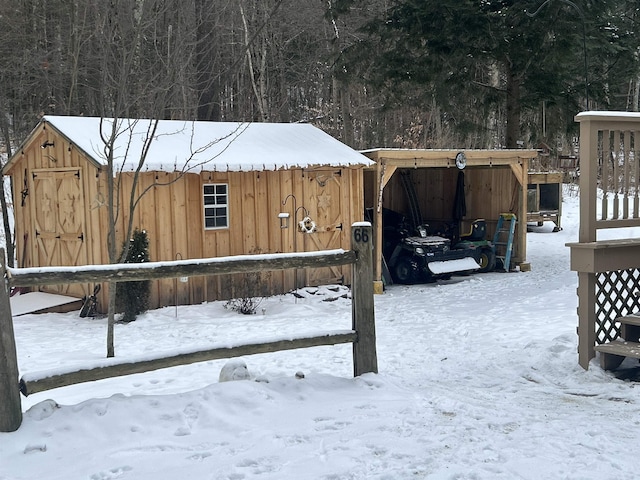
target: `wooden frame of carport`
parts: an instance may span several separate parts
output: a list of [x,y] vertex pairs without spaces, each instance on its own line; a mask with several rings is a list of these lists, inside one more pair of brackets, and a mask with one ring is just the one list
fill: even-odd
[[[520,199],[517,215],[519,219],[524,220],[527,216],[527,196],[528,170],[529,160],[538,157],[538,151],[525,149],[511,150],[466,150],[394,149],[381,149],[364,150],[362,153],[377,163],[365,170],[375,170],[374,226],[375,230],[374,255],[374,283],[376,293],[382,293],[382,248],[383,236],[382,213],[384,188],[397,170],[401,168],[456,168],[455,158],[458,153],[463,152],[466,158],[466,168],[488,168],[509,166],[520,187]],[[526,228],[517,228],[515,243],[519,244],[520,252],[526,252]],[[526,260],[522,257],[521,264]]]

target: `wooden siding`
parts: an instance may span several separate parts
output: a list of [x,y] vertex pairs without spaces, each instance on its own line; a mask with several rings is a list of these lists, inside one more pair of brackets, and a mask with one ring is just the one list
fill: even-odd
[[[510,212],[518,214],[520,210],[521,188],[509,167],[499,166],[490,168],[465,168],[465,191],[467,214],[463,220],[461,230],[464,231],[469,228],[472,221],[479,218],[485,219],[487,223],[487,238],[493,238],[499,214]],[[427,223],[431,222],[452,221],[454,200],[458,170],[454,168],[420,168],[409,170],[415,187],[423,219]],[[407,197],[400,176],[400,172],[396,172],[385,186],[383,206],[390,209],[409,216],[409,207]],[[514,245],[514,260],[519,263],[525,259],[517,241]],[[374,195],[368,187],[367,198],[372,202]],[[374,203],[368,203],[365,207],[372,208]]]
[[[147,190],[134,212],[133,227],[147,231],[150,244],[150,256],[153,261],[202,258],[258,253],[274,253],[315,250],[327,247],[349,249],[351,222],[363,220],[363,170],[358,168],[345,168],[240,172],[213,172],[189,173],[145,172],[140,174],[137,193]],[[33,212],[39,208],[32,193],[31,179],[33,170],[50,171],[73,169],[80,171],[85,207],[81,213],[86,232],[83,236],[82,264],[109,264],[106,240],[108,228],[106,172],[53,130],[43,128],[32,135],[8,173],[12,177],[16,220],[17,265],[21,267],[39,266],[33,230]],[[242,275],[228,276],[192,277],[186,283],[179,280],[161,280],[152,282],[150,303],[152,307],[180,304],[195,304],[207,301],[232,298],[241,292]],[[323,274],[306,271],[283,271],[267,273],[260,279],[265,287],[261,294],[279,293],[326,279],[340,280],[350,284],[350,267],[333,267]],[[228,183],[228,202],[229,228],[204,229],[203,185],[209,183]],[[120,207],[117,223],[118,250],[122,244],[128,219],[129,193],[133,184],[133,173],[122,173],[116,177]],[[310,234],[300,232],[296,225],[307,213],[317,224],[318,232]],[[91,292],[94,285],[78,285],[70,294],[81,296]],[[279,212],[288,212],[290,216],[289,228],[280,228]],[[107,303],[107,289],[103,288],[98,302],[104,310]],[[45,141],[54,141],[54,147],[40,148]],[[22,204],[22,191],[29,193]]]
[[[84,263],[92,263],[100,258],[101,249],[91,232],[102,227],[96,208],[99,202],[98,187],[95,181],[98,170],[74,147],[43,126],[29,140],[17,154],[19,158],[11,170],[14,206],[17,267],[43,266],[43,243],[36,241],[39,234],[37,217],[58,216],[47,212],[43,212],[41,194],[37,183],[38,173],[42,173],[41,177],[60,177],[63,172],[78,172],[78,188],[82,191],[83,197],[76,205],[84,204],[75,213],[78,223],[83,225],[81,244],[78,251],[73,254],[73,262]],[[69,288],[55,286],[43,287],[43,291],[73,295],[80,297],[88,293],[89,285],[75,285]],[[70,256],[54,255],[50,260],[49,265],[70,265]],[[59,192],[54,188],[60,196],[70,193],[63,188]],[[56,198],[51,208],[60,209]],[[53,144],[43,148],[44,143]]]
[[[135,213],[133,226],[147,231],[150,242],[150,255],[153,261],[215,257],[233,255],[319,250],[326,248],[348,248],[350,231],[348,225],[363,218],[362,201],[362,171],[358,169],[335,170],[341,173],[324,187],[320,187],[307,171],[290,170],[251,172],[203,172],[199,174],[185,174],[183,178],[166,185],[152,186],[142,199]],[[193,303],[231,298],[241,292],[243,279],[241,275],[188,279],[188,285],[175,280],[166,280],[155,282],[152,289],[152,304],[163,305]],[[210,183],[228,183],[228,202],[229,228],[204,229],[202,186]],[[268,286],[262,293],[287,291],[297,286],[312,284],[319,278],[316,272],[300,272],[297,284],[292,271],[270,272],[261,279]],[[153,182],[168,183],[176,178],[176,173],[148,172],[140,176],[139,190],[149,187]],[[336,194],[336,208],[318,206],[318,197],[324,195],[337,181],[348,194]],[[301,232],[296,228],[306,211],[318,226],[318,232],[309,235]],[[133,174],[120,174],[122,192],[130,192]],[[287,212],[291,215],[289,229],[280,228],[279,212]],[[349,268],[339,268],[339,277],[346,283],[350,282]],[[297,194],[295,207],[291,198],[283,205],[293,186]],[[118,237],[122,237],[126,219],[124,215],[118,225]],[[316,240],[324,235],[331,235],[331,241]],[[334,228],[338,223],[342,226],[341,231]]]

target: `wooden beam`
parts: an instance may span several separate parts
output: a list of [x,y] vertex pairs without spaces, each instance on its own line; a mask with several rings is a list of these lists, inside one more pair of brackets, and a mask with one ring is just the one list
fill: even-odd
[[529,163],[529,159],[522,159],[519,171],[521,175],[521,179],[519,187],[518,186],[519,200],[518,205],[520,209],[519,214],[519,220],[518,237],[517,239],[519,250],[518,254],[520,258],[520,262],[524,264],[527,260],[526,256],[527,248],[527,229],[528,195],[528,183],[527,185]]
[[258,270],[278,270],[298,268],[320,268],[332,265],[345,265],[353,263],[357,258],[354,251],[331,250],[319,253],[315,252],[282,255],[276,254],[246,255],[166,262],[152,262],[136,264],[113,264],[100,266],[60,267],[50,267],[45,270],[38,268],[7,268],[9,286],[34,286],[46,284],[59,284],[116,281],[116,282],[152,279],[215,275],[252,272]]
[[361,222],[352,224],[351,249],[357,253],[358,261],[352,266],[352,314],[353,330],[358,333],[358,339],[353,345],[354,376],[359,376],[365,373],[378,373],[376,345],[375,317],[373,289],[373,264],[372,259],[373,245],[372,228],[370,222]]
[[0,248],[0,278],[2,282],[0,294],[0,432],[11,432],[16,430],[20,427],[22,420],[22,415],[20,393],[18,386],[18,369],[15,340],[10,302],[9,289],[4,275],[5,265],[5,250]]
[[516,163],[514,164],[510,164],[511,169],[516,179],[522,188],[526,188],[528,179],[527,176],[528,175],[526,170],[521,163]]
[[597,317],[595,308],[596,302],[596,274],[585,272],[578,272],[578,286],[577,290],[578,298],[578,358],[579,364],[583,369],[588,370],[590,361],[595,355],[596,334],[595,329]]
[[[597,199],[598,179],[602,173],[598,171],[598,158],[599,154],[598,139],[598,128],[592,124],[591,120],[583,121],[584,114],[578,114],[575,120],[580,122],[580,181],[579,198],[580,214],[579,233],[578,238],[579,242],[593,242],[597,240],[596,229],[596,209]],[[607,144],[608,140],[608,134],[603,133],[603,143]],[[606,168],[607,162],[603,162],[602,168]]]
[[379,290],[382,284],[383,236],[383,195],[385,187],[396,171],[398,167],[394,165],[388,165],[384,162],[380,162],[376,164],[377,170],[376,175],[374,212],[375,216],[375,233],[374,246],[374,280],[378,285]]
[[375,218],[374,223],[375,227],[374,254],[375,261],[374,266],[374,280],[378,285],[378,290],[382,282],[382,265],[383,225],[383,194],[385,186],[398,168],[394,166],[387,166],[383,161],[376,164],[376,172],[374,190],[374,214]]
[[580,113],[575,116],[575,121],[584,124],[590,124],[594,130],[634,130],[640,122],[640,113],[636,112],[604,111],[589,111]]
[[455,157],[460,151],[464,152],[467,159],[467,167],[484,167],[518,165],[524,160],[536,158],[538,154],[537,150],[464,150],[442,149],[438,150],[410,149],[380,149],[362,152],[367,156],[378,163],[383,162],[390,166],[395,166],[399,168],[441,168],[446,167],[455,168]]
[[381,172],[380,181],[381,186],[379,187],[383,190],[393,175],[396,171],[398,167],[394,165],[390,165],[382,164],[382,168]]
[[574,243],[567,243],[566,246],[570,247],[570,267],[572,271],[592,273],[605,272],[635,268],[640,268],[640,239],[634,238],[603,240],[594,242]]
[[20,381],[20,391],[26,396],[31,394],[74,384],[139,373],[199,362],[294,349],[354,342],[357,337],[355,332],[350,331],[342,333],[335,333],[311,337],[302,337],[258,343],[251,343],[228,347],[218,347],[152,359],[124,362],[119,362],[93,368],[62,372],[49,376],[24,376]]
[[528,172],[527,184],[546,184],[563,183],[563,172]]

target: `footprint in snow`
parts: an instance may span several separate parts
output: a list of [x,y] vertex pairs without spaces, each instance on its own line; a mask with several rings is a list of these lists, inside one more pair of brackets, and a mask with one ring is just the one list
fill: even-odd
[[105,471],[94,474],[90,476],[90,480],[112,480],[120,478],[124,476],[128,472],[134,470],[129,466],[121,466],[123,467],[118,467]]
[[190,428],[186,427],[180,427],[174,432],[174,436],[187,436],[191,434],[191,432]]
[[186,458],[189,460],[198,461],[202,461],[213,455],[211,452],[204,452],[200,453],[194,454]]
[[351,425],[351,422],[345,421],[335,421],[335,419],[328,417],[319,417],[313,420],[319,425],[314,430],[321,431],[334,431],[341,430],[350,425]]
[[30,444],[25,447],[25,448],[23,452],[24,454],[28,454],[36,452],[46,452],[47,448],[46,444]]

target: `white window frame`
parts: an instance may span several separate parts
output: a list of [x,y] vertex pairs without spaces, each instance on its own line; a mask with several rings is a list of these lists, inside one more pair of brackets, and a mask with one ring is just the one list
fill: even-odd
[[[205,230],[212,230],[229,229],[229,187],[228,183],[208,183],[203,185],[202,191],[203,207],[203,224]],[[207,226],[207,221],[211,219],[215,220],[224,217],[226,221],[224,225]],[[207,209],[224,209],[224,215],[211,214],[207,215]],[[213,192],[207,193],[207,187],[213,187]],[[224,193],[217,192],[220,187],[224,187]],[[224,197],[224,203],[218,203],[220,198]],[[214,203],[207,203],[207,199],[211,199],[212,197]]]

